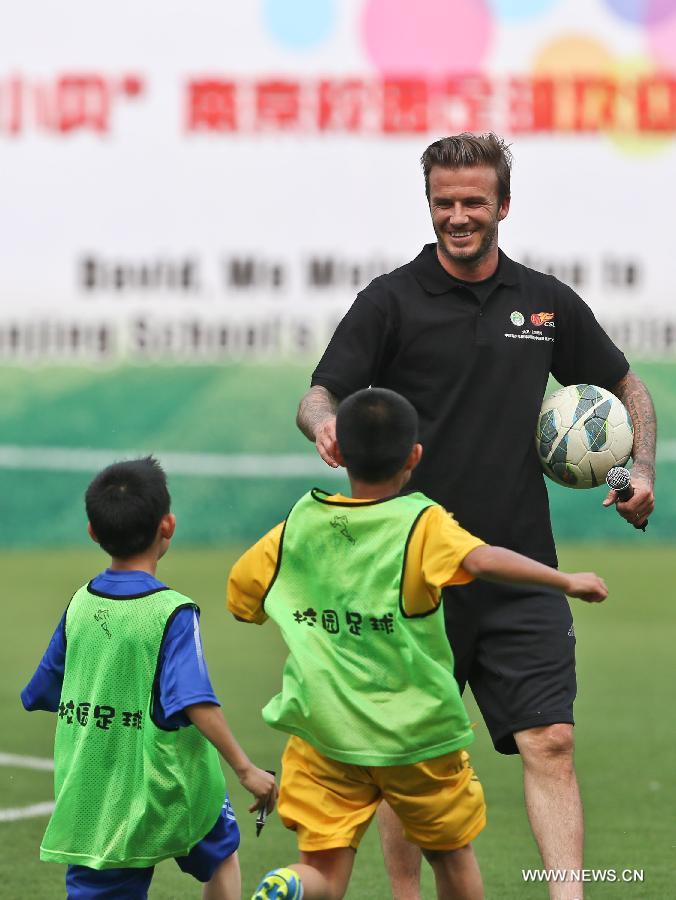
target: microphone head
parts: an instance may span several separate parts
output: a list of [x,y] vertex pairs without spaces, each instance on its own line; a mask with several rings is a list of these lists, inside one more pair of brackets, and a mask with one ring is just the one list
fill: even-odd
[[621,466],[613,466],[608,472],[606,476],[606,482],[609,487],[614,490],[621,491],[629,487],[631,482],[630,474],[628,470]]

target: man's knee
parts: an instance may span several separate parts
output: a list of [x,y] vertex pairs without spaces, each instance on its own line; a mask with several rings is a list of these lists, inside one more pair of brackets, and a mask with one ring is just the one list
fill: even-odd
[[514,737],[525,765],[539,761],[545,761],[572,766],[574,743],[573,726],[566,723],[559,723],[514,733]]

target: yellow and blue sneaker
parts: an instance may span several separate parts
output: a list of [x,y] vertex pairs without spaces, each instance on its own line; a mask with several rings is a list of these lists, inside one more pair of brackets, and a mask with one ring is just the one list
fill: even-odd
[[251,900],[302,900],[303,894],[303,888],[298,874],[289,868],[277,868],[267,873],[258,886]]

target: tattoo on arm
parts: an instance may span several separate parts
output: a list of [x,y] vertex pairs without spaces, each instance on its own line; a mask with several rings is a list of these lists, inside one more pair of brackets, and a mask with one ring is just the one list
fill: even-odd
[[314,441],[317,429],[326,419],[335,416],[338,404],[337,398],[322,386],[314,385],[303,397],[300,402],[295,423],[301,431],[309,440]]
[[634,429],[634,439],[632,455],[634,462],[633,471],[654,482],[655,472],[656,433],[657,429],[655,409],[648,391],[644,383],[633,372],[629,371],[626,376],[610,390],[623,402],[629,413]]

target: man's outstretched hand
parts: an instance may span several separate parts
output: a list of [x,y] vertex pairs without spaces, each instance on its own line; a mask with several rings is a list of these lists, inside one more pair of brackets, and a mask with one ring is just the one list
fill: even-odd
[[336,416],[324,420],[317,428],[315,434],[315,443],[320,456],[331,467],[336,468],[340,466],[337,456],[336,425]]

